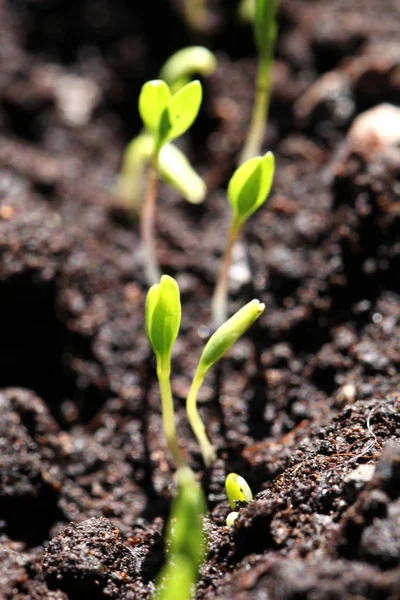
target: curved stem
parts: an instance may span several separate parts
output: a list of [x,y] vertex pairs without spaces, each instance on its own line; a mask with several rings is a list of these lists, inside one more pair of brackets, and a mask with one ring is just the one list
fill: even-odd
[[232,221],[229,229],[227,242],[222,261],[218,279],[214,292],[212,300],[212,316],[214,328],[217,328],[225,322],[227,318],[227,301],[228,291],[229,271],[232,259],[232,252],[234,245],[238,238],[242,227]]
[[264,59],[259,60],[256,79],[256,88],[252,116],[246,141],[240,157],[239,164],[241,164],[261,153],[261,149],[266,129],[270,102],[271,82],[271,74],[272,58]]
[[175,424],[174,410],[172,394],[170,382],[170,368],[160,367],[158,365],[157,370],[160,392],[162,412],[163,428],[167,443],[168,448],[174,460],[176,468],[179,469],[187,466],[186,461],[178,444],[177,440]]
[[208,467],[216,460],[216,453],[206,434],[205,426],[199,414],[197,406],[197,394],[204,380],[205,372],[200,372],[197,370],[193,379],[192,382],[187,399],[186,406],[187,413],[190,424],[199,443],[205,464]]
[[152,285],[159,282],[161,274],[159,268],[156,257],[154,234],[155,211],[158,182],[158,162],[159,152],[156,152],[153,156],[150,163],[148,175],[148,182],[145,200],[144,201],[141,222],[141,235],[144,257],[144,264],[145,274],[148,284]]

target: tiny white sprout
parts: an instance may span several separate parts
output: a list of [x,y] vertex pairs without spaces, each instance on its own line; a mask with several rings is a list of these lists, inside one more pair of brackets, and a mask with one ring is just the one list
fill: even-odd
[[239,512],[235,511],[229,513],[226,519],[226,524],[228,527],[232,527],[234,524],[239,515]]

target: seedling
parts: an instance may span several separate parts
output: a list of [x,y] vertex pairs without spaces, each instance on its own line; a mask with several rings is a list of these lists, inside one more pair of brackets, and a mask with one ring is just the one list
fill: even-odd
[[[254,498],[251,490],[245,479],[235,473],[231,473],[226,478],[225,485],[226,492],[230,506],[233,510],[237,508],[237,502],[249,502]],[[226,523],[228,527],[232,527],[239,514],[236,510],[234,510],[227,516]]]
[[199,81],[190,82],[173,95],[168,85],[163,80],[155,80],[146,83],[142,88],[139,100],[139,111],[146,129],[152,136],[153,140],[148,176],[148,184],[144,202],[141,224],[141,235],[144,252],[145,272],[148,283],[154,283],[159,280],[160,274],[156,258],[154,236],[154,225],[158,179],[159,159],[162,148],[169,142],[185,133],[193,123],[198,113],[202,97],[202,88]]
[[159,78],[163,80],[169,85],[172,92],[176,92],[187,84],[191,80],[194,75],[200,75],[206,77],[210,75],[215,71],[217,64],[217,60],[214,54],[209,50],[202,46],[191,46],[182,49],[173,54],[165,63],[159,74]]
[[[163,275],[159,283],[152,286],[147,295],[145,311],[147,335],[156,357],[157,369],[162,407],[163,427],[168,447],[178,469],[186,466],[186,462],[179,447],[176,437],[172,394],[170,382],[171,364],[171,353],[179,330],[181,318],[181,308],[179,286],[171,276]],[[204,424],[198,412],[197,405],[197,396],[206,374],[210,367],[218,361],[246,331],[263,312],[266,306],[255,299],[244,306],[215,332],[208,341],[203,351],[190,388],[186,404],[188,419],[199,442],[205,463],[208,467],[216,458],[215,450],[207,438]]]
[[[116,189],[116,194],[121,198],[134,219],[139,216],[142,202],[142,193],[146,168],[151,160],[154,150],[154,137],[151,133],[144,131],[137,136],[127,145],[123,157],[121,170]],[[203,181],[194,170],[185,155],[173,143],[167,143],[160,149],[158,165],[159,174],[163,180],[171,185],[190,203],[197,204],[204,200],[206,192],[206,187]],[[206,48],[201,46],[191,46],[180,50],[172,55],[166,62],[160,71],[159,78],[165,81],[173,94],[188,84],[194,75],[208,76],[213,73],[216,68],[217,62],[215,55]]]
[[146,327],[147,335],[156,357],[158,379],[161,399],[163,426],[165,436],[169,450],[178,469],[187,465],[177,441],[175,425],[173,401],[170,382],[171,362],[171,353],[180,327],[181,315],[180,293],[176,280],[164,274],[161,278],[160,283],[152,286],[147,294],[145,311]]
[[265,132],[266,124],[268,118],[271,90],[271,72],[275,43],[277,34],[276,13],[278,0],[255,0],[254,31],[254,39],[259,55],[256,79],[255,94],[251,121],[246,141],[239,162],[243,163],[260,153]]
[[232,346],[245,332],[264,311],[265,305],[256,300],[253,300],[243,307],[216,331],[209,339],[203,351],[188,394],[186,407],[189,420],[192,428],[198,440],[206,466],[210,466],[216,457],[215,451],[206,434],[204,424],[199,414],[197,406],[197,395],[207,372]]
[[195,479],[193,472],[188,467],[178,470],[178,493],[173,502],[170,518],[167,528],[166,541],[167,560],[157,580],[154,600],[189,600],[192,596],[193,589],[198,577],[199,569],[204,560],[206,551],[206,542],[203,527],[203,519],[206,512],[206,503],[202,489]]
[[227,192],[228,198],[232,208],[232,212],[227,241],[218,279],[212,301],[212,310],[214,326],[217,327],[227,319],[227,300],[229,269],[231,264],[233,247],[239,237],[244,224],[251,215],[262,206],[269,194],[272,184],[274,173],[274,155],[269,152],[264,155],[250,159],[237,169],[230,180]]

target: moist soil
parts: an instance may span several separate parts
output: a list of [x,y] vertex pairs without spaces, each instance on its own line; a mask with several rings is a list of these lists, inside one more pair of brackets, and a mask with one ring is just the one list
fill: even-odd
[[[0,1],[0,388],[0,600],[149,599],[164,558],[163,533],[173,491],[174,471],[164,441],[154,360],[144,330],[145,284],[137,228],[113,193],[124,146],[140,129],[136,100],[143,81],[155,78],[164,60],[177,49],[198,41],[216,51],[220,66],[204,83],[204,101],[198,121],[180,144],[209,186],[205,205],[191,206],[163,184],[159,191],[157,221],[157,252],[163,271],[176,277],[181,289],[183,309],[181,333],[174,349],[172,381],[180,440],[188,459],[205,488],[209,510],[205,521],[209,550],[195,595],[198,600],[400,599],[400,162],[398,148],[372,135],[356,148],[348,132],[358,114],[382,103],[400,103],[400,8],[397,0],[281,0],[279,11],[279,37],[273,73],[272,107],[264,147],[274,151],[278,165],[270,201],[246,225],[241,246],[242,258],[233,271],[230,313],[255,296],[267,305],[263,316],[209,375],[199,397],[201,412],[219,457],[213,469],[205,472],[196,441],[188,427],[183,404],[209,327],[211,296],[225,240],[229,210],[224,191],[244,141],[251,108],[256,61],[250,28],[237,21],[235,1],[210,2],[210,29],[195,35],[184,26],[182,2],[100,1]],[[224,477],[233,470],[246,478],[255,493],[254,501],[241,507],[234,528],[224,526],[229,507],[224,492]]]

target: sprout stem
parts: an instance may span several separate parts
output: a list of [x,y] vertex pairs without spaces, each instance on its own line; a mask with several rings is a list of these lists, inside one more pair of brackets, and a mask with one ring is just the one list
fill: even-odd
[[229,271],[232,259],[232,251],[241,231],[241,225],[239,225],[232,220],[230,226],[228,233],[228,239],[226,245],[218,279],[214,292],[212,300],[212,316],[214,328],[217,328],[225,322],[227,318],[227,299],[228,291]]
[[141,222],[141,236],[143,248],[145,276],[149,285],[157,283],[160,279],[161,275],[156,257],[154,233],[155,210],[158,182],[158,164],[159,150],[153,156],[149,165],[147,189],[143,207]]
[[199,443],[205,464],[208,467],[216,460],[216,453],[206,434],[204,424],[199,414],[197,407],[197,398],[198,392],[204,380],[205,373],[197,369],[187,398],[186,408],[189,421]]
[[168,448],[174,460],[176,468],[179,469],[187,466],[186,461],[178,444],[177,440],[175,424],[173,400],[172,395],[170,381],[170,366],[166,367],[160,367],[158,364],[157,371],[160,391],[162,411],[163,428],[167,443]]
[[260,58],[257,70],[255,95],[252,116],[246,141],[239,160],[239,165],[261,153],[261,149],[266,129],[270,102],[271,80],[272,52],[271,50],[271,57],[265,58]]

